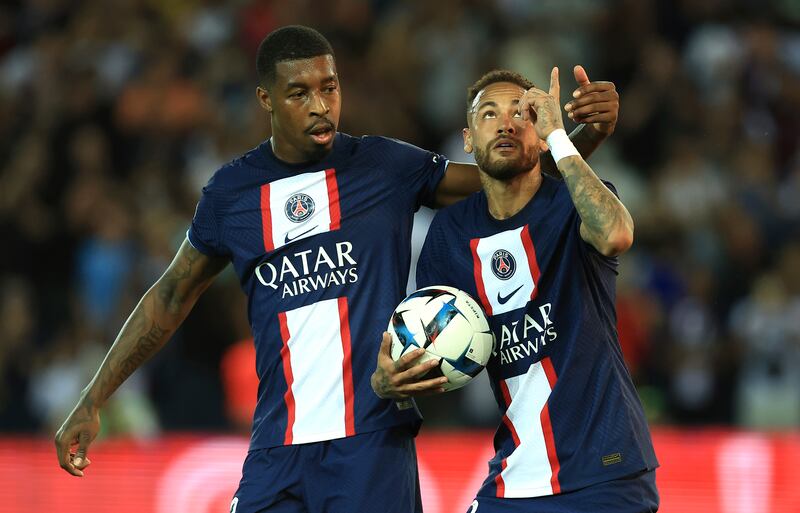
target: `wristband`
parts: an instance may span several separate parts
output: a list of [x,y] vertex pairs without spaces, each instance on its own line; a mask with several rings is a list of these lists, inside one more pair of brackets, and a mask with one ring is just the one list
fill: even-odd
[[558,163],[563,158],[571,156],[581,156],[566,133],[564,129],[555,129],[547,136],[546,140],[552,156],[555,162]]

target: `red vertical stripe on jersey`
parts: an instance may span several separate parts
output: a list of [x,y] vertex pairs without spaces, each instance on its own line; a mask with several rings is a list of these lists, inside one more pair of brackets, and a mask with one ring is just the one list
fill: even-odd
[[338,297],[338,306],[340,326],[340,331],[343,353],[343,389],[345,401],[345,419],[346,435],[351,436],[355,434],[354,423],[354,387],[352,373],[351,342],[348,305],[346,297]]
[[486,312],[489,316],[493,315],[491,305],[488,299],[482,277],[482,267],[479,255],[477,250],[480,239],[475,238],[470,241],[470,246],[473,258],[473,266],[474,278],[480,301],[481,301]]
[[287,389],[284,395],[284,399],[287,410],[287,423],[285,435],[284,444],[288,445],[292,443],[292,433],[295,417],[295,401],[292,390],[293,378],[289,346],[289,340],[290,336],[285,312],[279,312],[278,315],[281,337],[283,341],[283,345],[280,352]]
[[515,428],[513,424],[509,418],[504,414],[502,421],[509,431],[512,437],[515,448],[520,445],[520,440]]
[[500,380],[500,386],[505,406],[507,409],[509,407],[511,403],[511,399],[510,392],[506,383],[505,380]]
[[[551,468],[551,484],[554,495],[560,493],[560,484],[558,479],[558,475],[560,468],[560,464],[558,460],[553,432],[549,414],[548,403],[545,403],[540,415],[547,452]],[[552,392],[557,382],[557,377],[553,366],[550,357],[546,357],[541,362],[549,383]]]
[[501,469],[499,474],[495,477],[496,491],[496,496],[500,498],[504,498],[505,487],[504,482],[502,477],[502,473],[507,466],[507,462],[504,458],[501,463]]
[[270,184],[268,183],[261,186],[260,206],[262,219],[262,234],[265,251],[268,253],[274,251],[274,246],[272,234],[272,222],[270,206]]
[[[509,418],[504,414],[502,421],[510,431],[515,447],[518,447],[520,444],[520,440],[515,428],[513,424]],[[505,380],[500,380],[499,382],[505,405],[506,409],[510,407],[512,399],[510,395],[510,392],[506,383]]]
[[335,169],[332,168],[325,170],[325,176],[328,194],[330,218],[330,231],[337,230],[340,228],[341,217],[339,195]]
[[[495,482],[497,490],[497,497],[504,497],[505,486],[502,477],[502,473],[507,466],[507,458],[504,458],[501,462],[501,472],[495,477]],[[513,424],[509,418],[504,413],[502,420],[503,424],[507,427],[511,435],[515,448],[520,445],[520,439]],[[500,380],[499,382],[506,410],[510,406],[512,398],[505,380]]]
[[533,299],[537,296],[539,287],[540,272],[537,261],[535,249],[533,244],[528,225],[525,225],[521,233],[521,238],[526,254],[530,271],[534,286],[530,298]]

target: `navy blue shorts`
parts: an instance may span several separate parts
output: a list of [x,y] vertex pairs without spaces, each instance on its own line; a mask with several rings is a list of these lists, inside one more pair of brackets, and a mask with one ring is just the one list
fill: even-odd
[[395,428],[328,441],[255,450],[249,452],[244,462],[242,479],[230,507],[230,513],[421,513],[422,509],[415,446],[412,433],[406,428]]
[[577,490],[556,495],[531,498],[505,498],[477,497],[466,513],[655,513],[659,506],[659,497],[655,480],[655,470],[640,473],[629,477],[596,484]]

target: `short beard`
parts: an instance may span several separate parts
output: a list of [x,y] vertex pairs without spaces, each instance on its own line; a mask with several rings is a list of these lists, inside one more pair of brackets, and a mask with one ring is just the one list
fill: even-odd
[[477,146],[475,149],[475,159],[479,169],[495,180],[504,181],[508,181],[523,173],[531,170],[539,163],[539,152],[534,148],[529,148],[523,151],[517,159],[512,160],[504,159],[500,161],[491,162],[489,157],[491,150],[485,151]]

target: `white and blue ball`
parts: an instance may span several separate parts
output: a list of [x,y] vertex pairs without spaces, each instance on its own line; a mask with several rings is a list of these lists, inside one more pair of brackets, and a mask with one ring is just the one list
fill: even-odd
[[396,308],[389,323],[388,330],[392,337],[391,355],[394,360],[415,349],[423,348],[427,351],[416,363],[421,363],[433,359],[441,360],[440,366],[426,374],[424,380],[440,375],[446,376],[449,382],[442,386],[446,390],[453,390],[465,385],[485,367],[493,350],[494,338],[485,313],[479,303],[465,292],[449,286],[429,286],[421,289],[406,297]]

